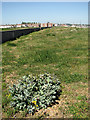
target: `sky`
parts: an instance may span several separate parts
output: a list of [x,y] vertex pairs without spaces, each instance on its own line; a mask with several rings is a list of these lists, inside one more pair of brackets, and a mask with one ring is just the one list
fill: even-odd
[[87,24],[88,22],[88,2],[3,2],[2,5],[2,24],[19,24],[23,22],[37,22],[44,23],[48,22],[64,24],[62,23],[71,23],[76,24],[74,23],[81,24],[79,23],[83,24]]

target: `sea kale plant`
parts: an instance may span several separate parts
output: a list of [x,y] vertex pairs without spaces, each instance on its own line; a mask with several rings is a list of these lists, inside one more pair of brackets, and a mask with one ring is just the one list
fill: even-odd
[[61,88],[60,84],[61,84],[59,80],[54,76],[49,75],[51,74],[46,73],[45,74],[41,74],[36,77],[36,76],[29,75],[25,76],[24,75],[22,79],[18,81],[18,84],[13,84],[13,86],[11,87],[9,87],[9,91],[12,97],[12,99],[11,104],[10,102],[11,107],[16,108],[14,109],[18,110],[24,111],[24,109],[27,109],[28,113],[33,113],[37,110],[41,109],[42,108],[46,108],[56,102],[54,101],[60,96]]

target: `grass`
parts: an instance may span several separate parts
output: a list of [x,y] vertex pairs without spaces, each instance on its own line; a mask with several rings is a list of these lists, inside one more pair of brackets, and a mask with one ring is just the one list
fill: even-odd
[[[71,114],[73,114],[73,116],[74,118],[80,118],[81,117],[83,118],[83,117],[86,117],[87,118],[87,114],[85,114],[85,112],[88,112],[88,108],[87,108],[88,103],[84,101],[82,101],[78,103],[75,103],[73,105],[69,106],[69,110],[68,110]],[[84,114],[83,114],[84,113]]]
[[69,118],[88,118],[88,96],[87,91],[88,93],[87,87],[89,86],[82,82],[78,82],[76,83],[71,83],[71,85],[67,86],[66,84],[62,95],[61,97],[60,95],[60,99],[63,100],[60,102],[64,101],[64,104],[60,107],[59,108],[60,111],[64,112],[64,116],[66,119],[68,115]]
[[[13,112],[10,112],[11,108],[9,106],[9,101],[11,100],[6,99],[6,95],[8,94],[8,86],[14,84],[12,83],[17,83],[17,79],[18,79],[24,75],[29,74],[38,74],[48,72],[52,74],[55,73],[60,80],[63,85],[63,92],[61,96],[61,99],[63,99],[63,96],[66,95],[71,99],[71,103],[68,108],[68,110],[66,109],[62,117],[69,117],[71,116],[68,115],[73,115],[70,117],[86,118],[88,105],[86,103],[87,100],[83,99],[80,103],[71,104],[74,102],[72,102],[73,100],[77,100],[77,97],[75,97],[71,94],[75,94],[75,91],[80,90],[76,93],[82,97],[82,93],[84,97],[84,99],[86,94],[88,94],[87,88],[88,86],[88,35],[88,29],[86,28],[80,28],[75,31],[74,32],[74,28],[52,27],[54,28],[50,28],[36,32],[31,33],[27,35],[21,37],[14,41],[9,41],[5,43],[2,44],[2,49],[3,47],[2,54],[3,75],[3,85],[2,83],[4,95],[3,96],[3,117],[12,117],[15,113],[14,109]],[[64,110],[62,109],[60,110],[58,106],[57,109],[62,112]],[[68,86],[70,86],[72,90],[69,90]],[[79,92],[83,89],[84,89],[83,93]],[[77,110],[82,110],[82,113],[81,113]],[[80,115],[76,115],[76,113],[80,113]],[[84,105],[84,108],[79,107]],[[75,111],[75,116],[73,111],[73,110]],[[79,84],[82,86],[77,86]],[[65,106],[67,104],[64,104],[64,108]],[[83,112],[85,107],[85,112]],[[76,86],[74,85],[77,84]],[[77,106],[78,108],[75,107]]]
[[0,31],[7,31],[14,30],[27,29],[34,28],[32,27],[22,27],[18,28],[0,28]]

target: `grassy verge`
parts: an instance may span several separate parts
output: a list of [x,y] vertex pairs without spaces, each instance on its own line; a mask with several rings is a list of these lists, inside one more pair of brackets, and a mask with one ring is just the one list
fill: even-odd
[[[68,110],[66,109],[62,116],[63,117],[70,117],[69,115],[71,115],[71,117],[74,117],[86,118],[87,112],[87,107],[88,107],[86,103],[87,99],[83,99],[78,103],[73,104],[73,100],[75,100],[79,98],[73,96],[74,93],[75,95],[75,91],[73,89],[78,90],[79,88],[78,95],[79,96],[86,98],[85,95],[87,96],[88,92],[89,91],[85,92],[87,90],[88,78],[88,30],[85,28],[75,28],[68,28],[52,27],[54,28],[50,28],[36,32],[34,32],[28,35],[24,36],[22,36],[18,39],[14,41],[9,41],[5,43],[2,45],[3,51],[2,59],[4,60],[2,61],[3,67],[3,102],[3,117],[13,117],[14,113],[16,112],[9,107],[9,102],[11,98],[6,99],[6,98],[8,94],[8,86],[14,84],[12,83],[17,83],[17,79],[18,79],[24,75],[29,74],[38,74],[48,72],[52,74],[56,74],[65,88],[63,88],[64,93],[63,91],[61,98],[63,99],[63,95],[67,95],[67,91],[68,91],[68,95],[67,97],[71,99],[71,103],[68,108]],[[61,107],[57,106],[58,112],[62,112],[63,111],[59,109]],[[80,92],[83,89],[81,88],[85,88],[83,92],[85,93],[80,93]],[[74,86],[79,84],[82,86],[80,87]],[[75,113],[80,113],[80,115],[74,115],[74,113],[77,114]],[[82,109],[82,113],[81,113],[77,110],[80,110]],[[21,118],[23,116],[19,113],[18,113]],[[80,106],[84,106],[83,110]],[[68,86],[72,88],[71,89],[69,89]],[[83,113],[84,109],[85,107],[85,113],[84,111]],[[69,111],[68,113],[67,115],[67,111]],[[54,115],[55,117],[58,115]],[[75,107],[77,106],[78,108]],[[74,108],[74,112],[73,111]]]
[[35,28],[33,27],[22,27],[18,28],[0,28],[0,31],[6,31],[15,30],[26,29]]

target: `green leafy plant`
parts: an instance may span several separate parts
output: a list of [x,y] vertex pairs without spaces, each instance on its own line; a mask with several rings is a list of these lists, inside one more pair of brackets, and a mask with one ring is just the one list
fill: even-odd
[[12,106],[10,107],[14,107],[16,110],[20,110],[24,111],[24,109],[27,109],[28,113],[33,113],[37,110],[42,108],[46,108],[52,104],[56,102],[54,101],[60,96],[61,90],[60,84],[61,84],[59,80],[54,76],[49,75],[51,74],[46,73],[45,74],[41,74],[37,76],[27,75],[28,76],[23,76],[23,78],[17,82],[19,83],[17,85],[13,84],[13,87],[9,87],[9,93],[10,91],[9,97],[10,95],[12,96],[12,100],[10,104]]

